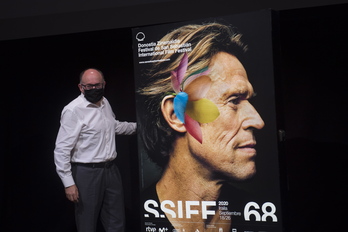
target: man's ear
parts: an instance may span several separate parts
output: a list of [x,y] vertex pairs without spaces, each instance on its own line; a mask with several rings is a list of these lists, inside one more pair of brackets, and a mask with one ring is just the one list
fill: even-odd
[[84,93],[84,90],[81,84],[78,84],[78,87],[81,93]]
[[179,132],[186,132],[186,129],[184,125],[177,117],[174,111],[173,101],[175,96],[169,95],[165,97],[164,97],[161,103],[161,110],[164,117],[167,122],[171,128]]

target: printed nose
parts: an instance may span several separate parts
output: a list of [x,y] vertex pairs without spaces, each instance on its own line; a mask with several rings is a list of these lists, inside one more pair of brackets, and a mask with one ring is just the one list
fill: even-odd
[[245,114],[244,116],[245,118],[243,122],[243,129],[261,129],[263,128],[265,124],[263,120],[255,108],[248,102],[247,102],[244,114]]

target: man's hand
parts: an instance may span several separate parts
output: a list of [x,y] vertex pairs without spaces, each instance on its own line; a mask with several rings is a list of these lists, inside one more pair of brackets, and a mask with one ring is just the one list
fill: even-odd
[[66,197],[71,201],[77,203],[79,198],[79,196],[78,189],[76,185],[73,185],[65,188]]

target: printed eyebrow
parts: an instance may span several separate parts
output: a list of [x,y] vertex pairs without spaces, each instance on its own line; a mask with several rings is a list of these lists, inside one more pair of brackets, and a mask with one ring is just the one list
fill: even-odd
[[248,90],[241,90],[243,91],[239,91],[235,93],[229,94],[227,98],[225,99],[228,99],[232,97],[239,97],[245,99],[249,99],[256,96],[256,93],[252,91],[252,92]]

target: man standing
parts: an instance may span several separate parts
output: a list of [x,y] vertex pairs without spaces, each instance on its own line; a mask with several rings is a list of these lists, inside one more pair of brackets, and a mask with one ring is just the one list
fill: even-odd
[[116,119],[111,107],[104,95],[105,81],[101,71],[94,69],[87,69],[81,73],[79,87],[81,95],[64,107],[61,115],[60,128],[57,136],[54,157],[57,172],[62,181],[65,188],[66,197],[71,201],[75,203],[75,215],[77,228],[79,232],[94,232],[96,229],[97,221],[99,216],[104,227],[107,232],[123,232],[125,217],[124,213],[123,192],[120,174],[113,160],[117,157],[116,148],[115,135],[130,135],[136,133],[136,123],[132,122],[121,122]]

